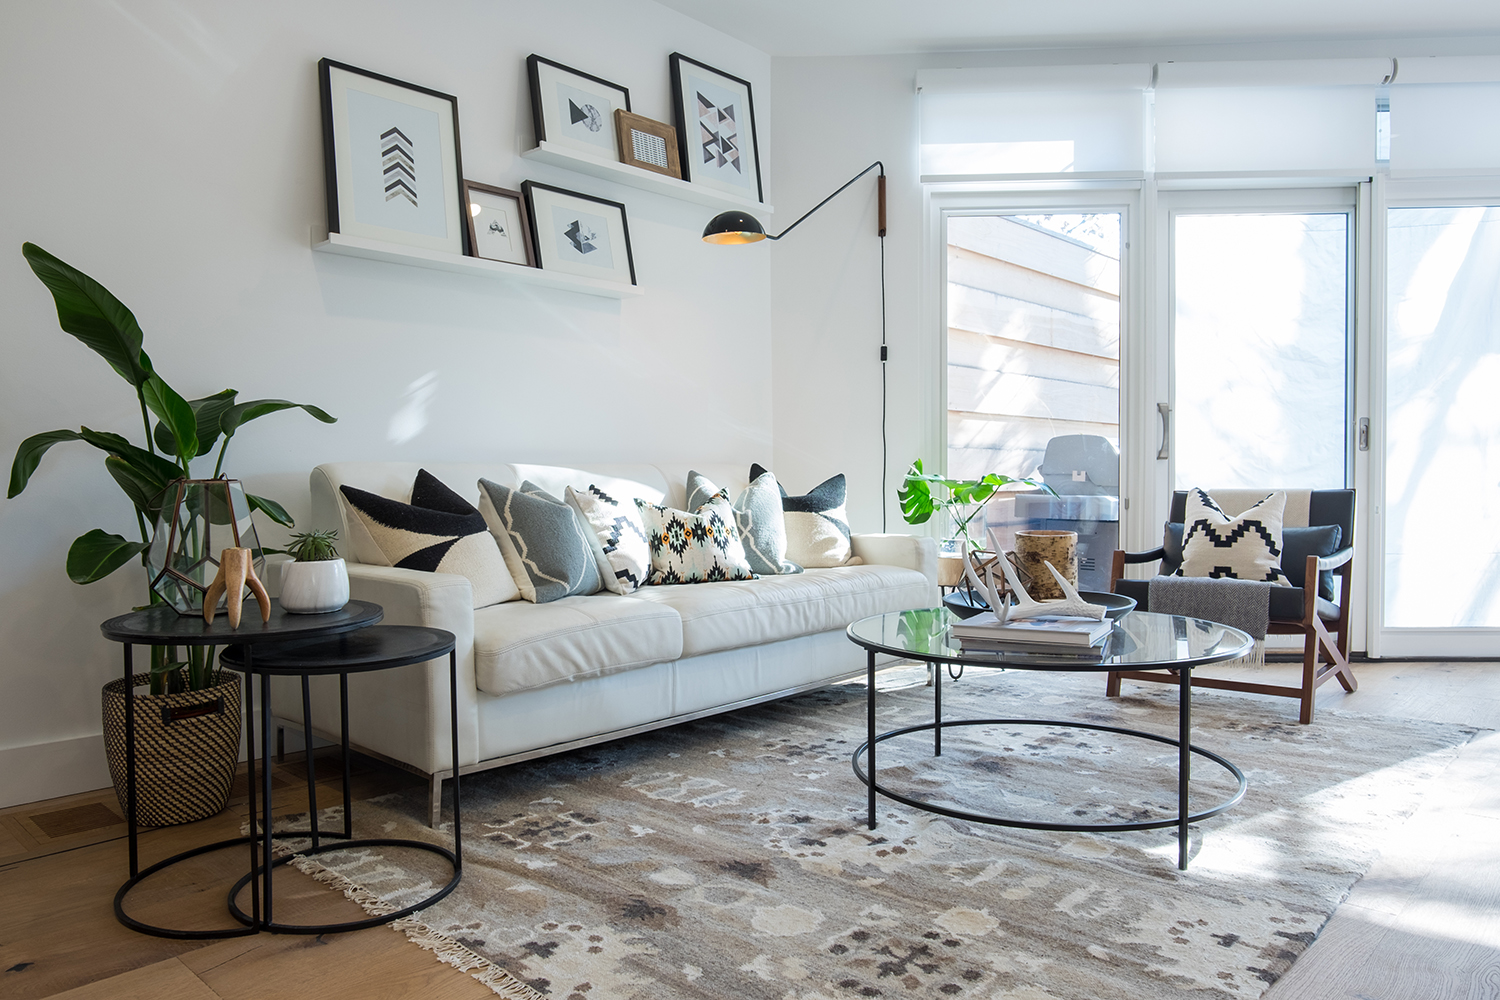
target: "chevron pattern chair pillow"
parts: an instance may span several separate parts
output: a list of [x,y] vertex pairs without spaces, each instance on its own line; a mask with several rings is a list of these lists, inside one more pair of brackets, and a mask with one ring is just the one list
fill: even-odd
[[418,470],[409,504],[344,485],[339,487],[344,501],[360,520],[390,566],[427,571],[458,574],[470,579],[473,591],[473,605],[476,609],[516,599],[518,590],[480,511],[425,470]]
[[1187,492],[1182,564],[1175,575],[1190,577],[1231,578],[1292,586],[1281,566],[1286,493],[1273,492],[1236,517],[1230,519],[1205,491],[1196,488]]

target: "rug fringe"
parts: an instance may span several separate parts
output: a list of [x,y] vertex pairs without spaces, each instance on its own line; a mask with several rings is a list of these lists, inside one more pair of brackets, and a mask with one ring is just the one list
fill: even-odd
[[[499,966],[413,915],[392,922],[389,926],[394,930],[404,933],[409,941],[434,955],[437,960],[468,974],[497,995],[518,1000],[547,1000],[544,996]],[[372,916],[382,916],[396,911],[399,907],[325,866],[314,858],[297,855],[292,848],[277,843],[275,852],[279,855],[292,855],[291,866],[318,882],[340,891]]]

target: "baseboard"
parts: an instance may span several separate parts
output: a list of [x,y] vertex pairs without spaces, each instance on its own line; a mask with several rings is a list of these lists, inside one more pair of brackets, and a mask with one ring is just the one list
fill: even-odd
[[102,734],[4,749],[0,749],[0,808],[94,790],[111,786]]

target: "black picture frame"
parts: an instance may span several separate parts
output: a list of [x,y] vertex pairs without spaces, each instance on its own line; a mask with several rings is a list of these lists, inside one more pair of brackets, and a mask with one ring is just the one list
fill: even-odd
[[[430,243],[401,237],[399,230],[389,229],[382,235],[372,235],[368,230],[378,227],[355,220],[352,213],[352,192],[341,191],[341,165],[338,153],[339,137],[336,122],[334,72],[348,73],[417,94],[447,105],[451,135],[452,171],[444,180],[444,208],[449,231],[456,235],[456,245],[437,248],[460,254],[467,254],[471,251],[462,203],[463,175],[458,104],[456,96],[323,57],[318,64],[323,141],[328,232],[353,235],[431,248]],[[452,244],[454,236],[442,238]],[[450,190],[447,185],[448,180],[453,182]]]
[[586,89],[591,86],[597,90],[614,91],[626,111],[631,111],[629,88],[533,53],[526,59],[535,141],[539,146],[543,141],[578,146],[578,151],[612,160],[616,154],[617,142],[613,109],[606,113],[598,113],[598,130],[607,142],[601,141],[588,144],[599,148],[592,149],[569,138],[560,127],[548,128],[543,76],[544,68],[551,73],[575,78],[576,84]]
[[717,83],[731,90],[738,88],[743,90],[746,115],[748,119],[751,148],[747,158],[742,143],[737,144],[741,160],[753,165],[755,201],[763,203],[764,199],[753,100],[752,85],[745,80],[674,51],[669,58],[674,121],[679,145],[679,156],[684,181],[714,187],[731,194],[749,195],[748,185],[739,188],[719,181],[706,173],[702,158],[704,150],[697,113],[689,122],[687,115],[688,108],[684,77],[684,65],[692,67],[701,75],[721,78]]
[[[628,273],[629,285],[637,284],[625,204],[539,182],[525,180],[521,186],[530,220],[535,262],[538,268],[625,284],[618,278]],[[614,266],[612,275],[603,269],[595,270],[563,260],[552,232],[550,207],[560,199],[573,199],[602,206],[605,212],[618,212],[620,241],[624,245],[626,268]],[[613,253],[615,241],[608,243]]]

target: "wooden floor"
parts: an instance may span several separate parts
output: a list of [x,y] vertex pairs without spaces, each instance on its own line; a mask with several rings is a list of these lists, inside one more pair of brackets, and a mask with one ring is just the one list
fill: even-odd
[[[111,789],[0,810],[0,997],[19,999],[47,997],[174,1000],[274,998],[474,998],[492,996],[489,990],[386,928],[318,937],[269,935],[204,942],[179,942],[136,934],[114,921],[110,902],[125,874],[124,823]],[[1500,736],[1489,732],[1468,745],[1400,831],[1307,952],[1265,996],[1268,1000],[1473,1000],[1500,995]],[[1360,692],[1350,696],[1331,683],[1319,694],[1319,707],[1500,728],[1500,663],[1359,664]],[[176,866],[132,892],[130,912],[141,919],[182,926],[231,926],[224,909],[224,887],[245,871],[246,848],[236,848]],[[278,920],[327,921],[359,917],[357,906],[285,867],[276,876]],[[142,835],[142,865],[186,848],[239,834],[244,815],[243,777],[228,810],[212,820]],[[277,815],[305,812],[304,762],[290,757],[275,775]],[[357,799],[383,793],[419,780],[394,768],[363,761],[354,778]],[[329,806],[340,799],[335,768],[319,760],[319,802]],[[1273,664],[1262,668],[1267,681],[1287,682],[1297,668]],[[1284,701],[1289,718],[1295,718],[1295,702]]]

